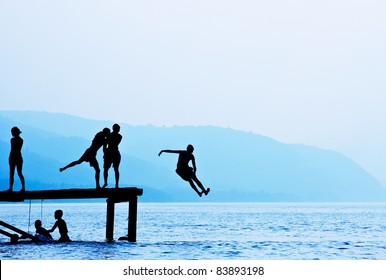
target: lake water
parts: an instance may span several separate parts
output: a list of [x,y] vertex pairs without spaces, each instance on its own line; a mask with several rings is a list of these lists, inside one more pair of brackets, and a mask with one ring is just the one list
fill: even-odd
[[[42,219],[44,228],[51,228],[55,221],[53,215],[55,209],[62,209],[69,229],[69,235],[73,242],[65,244],[50,243],[44,244],[21,242],[11,245],[8,238],[0,234],[0,259],[43,260],[158,260],[193,260],[198,259],[219,260],[242,259],[279,260],[340,260],[367,259],[386,260],[386,204],[290,203],[138,203],[138,216],[137,243],[132,243],[125,241],[105,242],[106,203],[36,203],[0,204],[0,220],[34,234],[33,222],[37,219]],[[128,203],[116,204],[114,238],[127,235],[127,225]],[[57,240],[59,232],[55,231],[53,235]]]

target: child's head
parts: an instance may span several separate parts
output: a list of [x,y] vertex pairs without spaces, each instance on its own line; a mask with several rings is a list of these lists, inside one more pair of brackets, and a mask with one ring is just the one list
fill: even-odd
[[62,218],[63,214],[63,211],[61,210],[56,210],[54,214],[55,219],[59,219]]
[[41,220],[36,220],[35,222],[35,226],[36,230],[37,228],[41,228],[42,227],[42,223]]
[[110,129],[108,128],[104,128],[102,131],[105,136],[109,135],[110,133]]
[[190,153],[193,153],[194,149],[193,145],[189,144],[187,147],[187,151]]
[[15,137],[20,135],[21,133],[20,129],[17,127],[13,127],[11,130],[12,137],[13,135]]
[[120,130],[120,126],[118,124],[114,124],[112,128],[113,128],[113,132],[117,132],[117,134]]

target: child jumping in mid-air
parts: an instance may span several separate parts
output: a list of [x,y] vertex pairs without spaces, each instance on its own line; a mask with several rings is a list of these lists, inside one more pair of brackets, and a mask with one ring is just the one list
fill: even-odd
[[[179,154],[177,165],[176,173],[184,180],[189,182],[191,186],[201,198],[203,194],[207,195],[211,188],[205,189],[201,182],[200,182],[196,176],[196,167],[195,158],[193,154],[194,148],[192,145],[188,145],[186,150],[160,150],[159,157],[163,152],[168,153],[175,153]],[[194,183],[194,181],[201,190],[200,192],[198,189]],[[193,168],[188,165],[191,160]]]
[[58,240],[60,242],[67,242],[71,241],[68,235],[68,231],[66,223],[62,218],[63,214],[63,211],[61,210],[56,210],[54,214],[55,219],[57,220],[54,225],[48,232],[52,232],[57,228],[59,229],[60,237]]

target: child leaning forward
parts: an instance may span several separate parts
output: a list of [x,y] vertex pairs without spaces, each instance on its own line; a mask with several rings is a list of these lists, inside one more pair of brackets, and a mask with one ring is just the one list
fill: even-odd
[[62,218],[63,214],[63,211],[61,210],[56,210],[54,214],[56,221],[54,225],[48,232],[52,232],[57,228],[59,229],[60,237],[58,240],[58,242],[67,242],[71,241],[68,235],[68,231],[66,223]]

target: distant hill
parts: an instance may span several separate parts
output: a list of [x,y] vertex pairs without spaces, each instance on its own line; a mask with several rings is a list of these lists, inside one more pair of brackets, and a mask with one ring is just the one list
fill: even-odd
[[[143,201],[386,201],[386,189],[372,176],[357,164],[343,155],[337,152],[304,145],[285,144],[264,136],[225,128],[207,126],[195,127],[172,127],[134,126],[120,123],[123,137],[120,147],[122,155],[121,174],[121,185],[144,187]],[[27,188],[43,188],[94,187],[93,170],[85,163],[61,173],[57,169],[73,160],[78,159],[90,144],[93,136],[105,126],[112,127],[113,121],[96,121],[67,115],[42,112],[8,111],[0,111],[0,189],[7,189],[8,179],[8,160],[10,133],[10,128],[16,124],[23,131],[22,136],[25,142],[23,149],[24,163],[24,172],[27,182]],[[208,197],[199,199],[190,187],[175,174],[177,155],[171,154],[156,155],[162,149],[185,149],[191,142],[195,147],[195,154],[198,168],[197,175],[205,185],[211,187],[212,191]],[[110,185],[113,185],[114,175],[110,170]],[[99,162],[102,167],[102,151],[99,152]],[[18,184],[17,177],[15,188]]]

